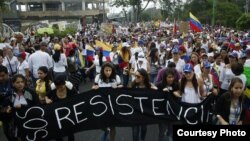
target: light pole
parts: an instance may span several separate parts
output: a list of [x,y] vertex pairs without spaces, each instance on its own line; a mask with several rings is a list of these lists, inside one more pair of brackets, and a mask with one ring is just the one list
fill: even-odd
[[103,0],[103,22],[105,22],[105,0]]
[[215,12],[216,4],[216,0],[213,0],[213,11],[212,15],[213,13],[212,20],[212,26],[214,26],[215,22]]

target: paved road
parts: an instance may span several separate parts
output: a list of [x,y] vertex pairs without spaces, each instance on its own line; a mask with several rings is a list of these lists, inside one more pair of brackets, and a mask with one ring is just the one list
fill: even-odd
[[[75,134],[75,141],[100,141],[100,138],[103,132],[102,130],[91,130],[87,131],[83,131]],[[130,127],[123,127],[119,128],[116,128],[116,141],[132,141],[132,128]],[[157,141],[158,139],[158,126],[156,125],[148,125],[148,129],[146,137],[146,141]],[[82,92],[90,90],[92,83],[88,82],[86,83],[81,83],[80,86],[80,92]],[[1,126],[0,131],[0,141],[7,141],[7,140],[4,135]],[[64,138],[64,141],[67,141],[67,138]]]

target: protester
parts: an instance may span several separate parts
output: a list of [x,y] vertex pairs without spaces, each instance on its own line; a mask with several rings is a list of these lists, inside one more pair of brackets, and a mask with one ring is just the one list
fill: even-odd
[[[115,67],[112,63],[106,62],[102,65],[100,72],[100,74],[96,75],[95,79],[95,83],[92,87],[92,89],[96,89],[104,87],[116,88],[120,88],[122,87],[120,77],[116,74]],[[106,141],[107,139],[107,135],[109,134],[109,130],[110,130],[110,141],[115,141],[115,137],[116,133],[115,127],[109,127],[110,129],[102,129],[105,131],[101,139],[101,141]]]
[[216,104],[216,114],[218,119],[218,123],[216,124],[223,125],[242,125],[243,120],[245,112],[244,102],[243,87],[243,83],[241,79],[239,78],[234,78],[232,79],[227,92],[222,95],[218,100]]
[[60,45],[59,44],[55,44],[54,47],[54,51],[56,52],[52,55],[53,61],[53,76],[54,78],[58,76],[59,75],[64,75],[67,79],[67,75],[66,68],[68,67],[67,64],[67,59],[65,55],[65,54],[62,53],[62,49]]
[[[71,86],[68,86],[66,82],[65,76],[61,75],[59,75],[55,78],[54,83],[50,84],[53,86],[53,85],[56,87],[51,90],[52,91],[47,92],[45,99],[46,104],[49,104],[59,102],[65,99],[68,99],[72,97],[77,94],[77,92],[75,88]],[[75,139],[74,134],[69,134],[68,137],[68,141],[74,141]],[[63,138],[57,138],[56,141],[63,141]]]
[[39,100],[41,104],[45,104],[45,100],[46,92],[47,94],[50,90],[51,89],[50,86],[52,82],[49,75],[49,71],[47,67],[43,66],[41,67],[39,67],[38,70],[38,75],[39,79],[36,81],[35,90],[39,98]]
[[12,82],[10,78],[9,77],[7,68],[4,66],[0,65],[0,119],[2,122],[3,131],[8,141],[12,141],[16,138],[12,135],[10,131],[10,127],[11,121],[10,121],[12,116],[10,115],[11,111],[11,106],[8,99],[9,95],[8,94],[13,90],[12,86]]
[[[179,101],[181,100],[181,96],[178,94],[179,88],[178,80],[175,69],[171,68],[167,68],[164,73],[163,75],[163,79],[157,86],[158,90],[160,91],[164,91],[164,93],[170,95],[171,97],[177,101]],[[174,122],[173,121],[169,122],[165,121],[167,122],[161,123],[159,125],[159,141],[164,141],[164,136],[166,135],[165,133],[167,129],[167,134],[168,140],[174,140],[172,139],[173,135],[173,131],[172,127]]]
[[193,67],[191,64],[186,64],[183,69],[184,75],[182,78],[180,82],[180,94],[182,98],[181,102],[192,103],[200,103],[202,97],[206,96],[204,90],[204,84],[202,80],[198,78],[197,77],[194,72]]
[[4,63],[6,66],[8,70],[9,75],[12,76],[16,74],[17,72],[18,61],[16,55],[15,57],[11,48],[8,48],[6,54],[5,58],[4,59]]
[[41,51],[40,49],[40,45],[39,44],[35,44],[34,46],[36,50],[36,52],[30,55],[28,62],[30,71],[32,72],[33,81],[34,81],[35,83],[38,78],[38,68],[42,66],[46,66],[48,69],[52,68],[52,60],[50,56],[46,53]]
[[[132,88],[137,88],[152,89],[157,90],[157,87],[155,86],[151,83],[150,83],[148,75],[145,69],[141,68],[142,69],[138,69],[135,75],[136,77],[134,81],[132,82],[131,87]],[[133,141],[144,141],[146,136],[147,128],[147,126],[145,125],[139,125],[141,126],[136,126],[132,127]]]
[[227,91],[231,81],[234,76],[235,76],[232,71],[231,67],[235,62],[236,64],[238,56],[237,53],[233,52],[229,54],[229,64],[225,65],[225,67],[224,67],[220,76],[221,87],[220,91],[220,95],[226,92]]
[[39,104],[38,96],[35,93],[35,92],[29,89],[27,89],[26,84],[26,79],[23,75],[19,74],[17,74],[13,76],[12,80],[13,90],[8,93],[8,104],[11,108],[6,111],[11,113],[8,113],[12,115],[9,120],[10,120],[9,123],[10,128],[9,132],[12,133],[11,137],[18,139],[16,140],[26,141],[26,137],[21,134],[21,131],[23,130],[18,130],[18,123],[16,123],[14,114],[15,112],[20,110],[23,108],[30,106],[34,106]]

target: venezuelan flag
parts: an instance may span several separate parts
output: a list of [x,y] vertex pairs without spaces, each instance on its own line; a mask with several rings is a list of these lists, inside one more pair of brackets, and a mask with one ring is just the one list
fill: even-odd
[[87,51],[87,60],[88,62],[92,62],[94,58],[95,53],[95,49],[89,45],[87,43],[86,47]]
[[202,26],[199,20],[190,12],[189,14],[190,18],[189,25],[190,23],[190,27],[193,31],[197,32],[201,32],[202,30]]
[[96,46],[101,47],[103,50],[103,54],[106,58],[107,61],[110,61],[110,56],[109,55],[111,51],[112,47],[111,45],[97,40],[95,40]]

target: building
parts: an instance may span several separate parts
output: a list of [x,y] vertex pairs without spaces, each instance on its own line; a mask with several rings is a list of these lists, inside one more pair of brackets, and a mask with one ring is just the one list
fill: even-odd
[[52,19],[56,19],[54,20],[61,19],[78,19],[85,16],[97,16],[105,14],[105,16],[108,11],[108,9],[103,10],[103,2],[108,2],[108,0],[16,0],[16,2],[18,13],[20,18],[24,20],[25,19],[29,20],[30,19],[37,19],[42,20],[47,19],[45,20]]
[[92,21],[96,20],[97,18],[101,23],[106,16],[109,11],[104,4],[109,2],[109,0],[12,0],[8,2],[9,8],[9,12],[4,13],[3,20],[6,24],[10,24],[18,30],[14,30],[16,31],[20,31],[21,23],[22,25],[24,24],[37,22],[43,20],[57,21],[64,20],[69,20],[75,19],[83,21],[82,19],[86,19],[86,17],[92,17]]

